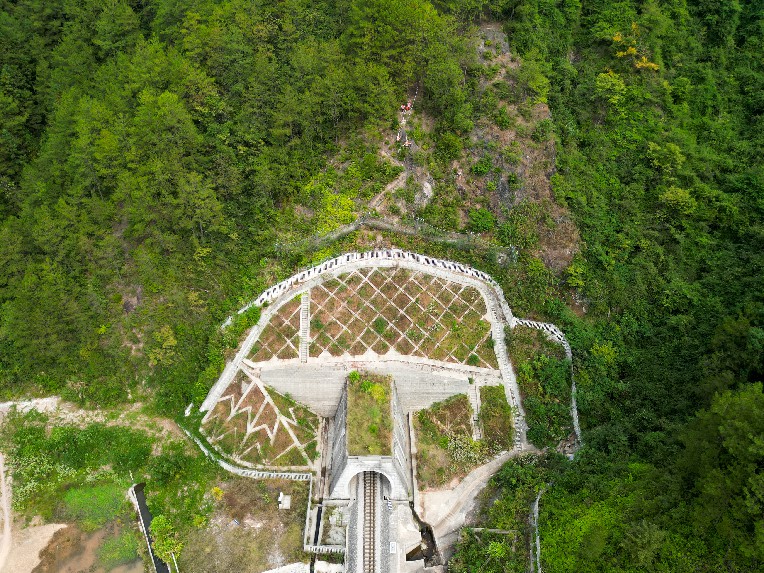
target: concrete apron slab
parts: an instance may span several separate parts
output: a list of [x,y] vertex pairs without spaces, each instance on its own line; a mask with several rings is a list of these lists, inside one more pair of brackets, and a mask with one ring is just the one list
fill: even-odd
[[469,369],[448,363],[432,361],[434,364],[408,362],[409,356],[400,359],[389,359],[381,358],[366,360],[329,360],[315,359],[305,365],[295,360],[276,363],[245,363],[248,367],[259,366],[260,380],[280,393],[287,393],[299,402],[303,403],[321,416],[330,417],[334,415],[348,372],[352,370],[368,371],[392,376],[396,383],[402,410],[407,413],[427,408],[433,404],[457,394],[468,394],[472,386],[469,381],[470,377],[475,387],[486,385],[498,385],[502,383],[500,371],[485,369]]

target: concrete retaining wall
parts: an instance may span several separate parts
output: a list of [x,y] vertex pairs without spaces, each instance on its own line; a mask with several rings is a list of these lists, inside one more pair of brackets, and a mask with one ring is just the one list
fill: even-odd
[[268,386],[283,394],[288,394],[298,402],[307,406],[318,415],[329,418],[334,416],[344,388],[348,371],[346,367],[341,366],[310,364],[300,364],[292,360],[288,365],[271,365],[260,363],[260,379]]
[[391,403],[393,423],[393,440],[392,444],[393,464],[398,475],[402,480],[407,490],[408,495],[411,496],[413,491],[413,484],[411,478],[411,458],[410,447],[407,438],[407,419],[401,408],[396,387],[398,384],[392,384],[392,392]]
[[331,475],[330,486],[330,492],[335,491],[339,480],[347,464],[348,455],[347,442],[347,411],[348,403],[347,386],[345,385],[341,397],[333,422],[333,437],[331,447],[331,465],[329,470]]

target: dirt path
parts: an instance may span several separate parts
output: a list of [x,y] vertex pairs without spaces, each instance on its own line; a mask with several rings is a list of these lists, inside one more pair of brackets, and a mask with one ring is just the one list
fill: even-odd
[[392,182],[388,183],[382,191],[369,202],[369,209],[375,209],[380,206],[385,196],[400,188],[404,187],[409,173],[405,168],[405,165],[398,161],[390,158],[393,163],[402,167],[405,169]]
[[0,452],[0,494],[2,506],[3,518],[3,528],[2,539],[0,542],[0,571],[2,571],[6,563],[11,547],[11,520],[10,497],[6,480],[5,470],[4,455]]

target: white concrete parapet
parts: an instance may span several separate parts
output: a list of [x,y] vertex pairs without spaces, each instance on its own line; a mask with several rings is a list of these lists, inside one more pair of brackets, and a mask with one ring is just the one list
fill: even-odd
[[273,569],[268,570],[262,573],[310,573],[310,565],[306,563],[293,563],[284,566]]
[[345,545],[304,545],[304,551],[309,553],[320,554],[341,553],[345,553]]
[[[463,264],[456,262],[439,259],[397,249],[385,249],[362,252],[351,252],[332,259],[297,274],[267,289],[258,298],[241,308],[237,313],[241,314],[253,306],[261,306],[272,303],[286,292],[326,272],[360,262],[367,262],[373,264],[361,266],[376,266],[383,261],[412,262],[427,266],[434,270],[442,270],[460,274],[483,281],[500,290],[498,283],[488,274]],[[512,326],[512,313],[504,300],[503,309],[509,320]],[[223,327],[227,326],[233,321],[231,316],[223,323]]]
[[572,350],[566,338],[560,329],[553,324],[549,323],[540,322],[524,319],[515,319],[515,326],[524,326],[544,331],[550,339],[562,345],[565,351],[566,356],[568,360],[572,360]]

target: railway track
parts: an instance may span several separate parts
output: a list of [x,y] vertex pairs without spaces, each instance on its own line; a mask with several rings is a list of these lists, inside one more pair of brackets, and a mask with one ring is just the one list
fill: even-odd
[[378,475],[374,472],[364,472],[363,476],[364,484],[364,513],[363,536],[363,573],[376,573],[376,515]]

